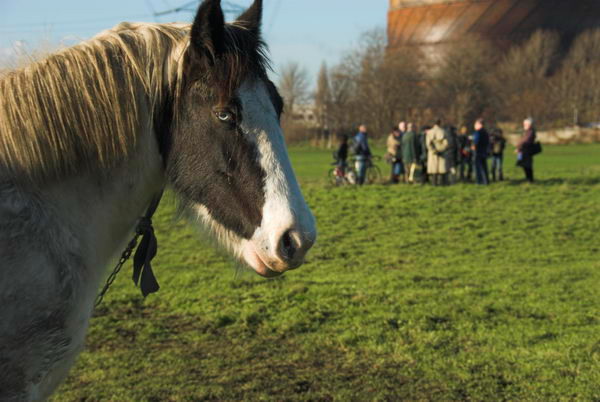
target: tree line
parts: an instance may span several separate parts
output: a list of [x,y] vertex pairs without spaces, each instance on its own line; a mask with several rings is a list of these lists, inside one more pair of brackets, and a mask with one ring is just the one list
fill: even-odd
[[[350,51],[333,67],[322,66],[317,78],[314,92],[310,93],[311,80],[300,64],[292,62],[282,67],[278,85],[286,101],[286,110],[282,123],[289,141],[329,139],[339,134],[353,134],[358,124],[366,123],[374,137],[386,136],[394,124],[402,119],[428,125],[436,116],[443,116],[449,124],[470,126],[475,119],[482,116],[491,121],[502,122],[517,122],[528,116],[533,116],[546,127],[560,127],[600,121],[600,29],[581,33],[568,47],[563,43],[559,34],[551,31],[538,31],[522,43],[504,51],[494,43],[475,37],[460,42],[443,45],[442,55],[426,53],[432,49],[406,48],[388,52],[385,32],[379,28],[365,33],[359,45]],[[313,103],[316,122],[312,130],[308,130],[293,118],[293,110],[299,105],[307,102]]]

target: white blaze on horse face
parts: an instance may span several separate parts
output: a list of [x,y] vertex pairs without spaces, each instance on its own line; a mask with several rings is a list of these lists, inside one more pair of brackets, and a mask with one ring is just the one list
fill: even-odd
[[267,275],[295,268],[302,264],[305,254],[312,246],[316,239],[315,219],[304,199],[292,168],[285,145],[278,117],[265,83],[260,80],[248,80],[241,87],[238,93],[242,106],[242,118],[241,129],[249,140],[255,142],[258,150],[260,164],[266,174],[264,189],[265,203],[263,208],[261,225],[249,241],[244,241],[242,255],[248,264],[260,274]]
[[196,216],[220,244],[224,246],[262,276],[275,276],[289,269],[294,269],[301,265],[307,252],[315,242],[317,234],[314,217],[304,199],[289,160],[277,114],[265,84],[261,81],[249,81],[244,83],[237,93],[242,104],[242,119],[241,128],[247,140],[256,146],[260,165],[265,173],[263,193],[265,201],[262,212],[262,222],[248,241],[224,227],[211,216],[210,212],[204,205],[196,204],[193,208]]

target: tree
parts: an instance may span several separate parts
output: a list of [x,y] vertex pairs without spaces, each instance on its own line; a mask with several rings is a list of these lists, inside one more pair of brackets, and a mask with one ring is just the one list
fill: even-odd
[[499,103],[500,108],[504,113],[503,117],[513,120],[522,118],[528,115],[534,116],[538,119],[549,121],[555,117],[556,104],[557,100],[550,91],[549,79],[556,67],[560,50],[560,39],[557,33],[546,31],[537,31],[522,45],[512,48],[498,67],[494,75],[494,91]]
[[444,115],[450,123],[457,125],[469,124],[479,117],[483,115],[485,110],[492,106],[493,102],[492,90],[489,80],[494,68],[496,59],[493,45],[481,39],[475,37],[470,40],[449,46],[437,69],[433,70],[433,77],[430,83],[429,106],[437,111],[437,115]]
[[306,101],[308,99],[309,85],[308,73],[306,69],[300,66],[300,64],[296,62],[287,62],[281,69],[279,84],[279,90],[286,103],[287,112],[292,116],[295,106]]
[[[332,74],[330,81],[332,97],[332,109],[337,109],[329,115],[335,114],[337,119],[342,118],[346,121],[342,125],[355,127],[361,123],[367,123],[373,136],[382,136],[388,133],[392,125],[396,124],[401,117],[407,117],[421,102],[423,75],[419,63],[421,56],[417,49],[405,49],[396,53],[388,53],[385,32],[380,28],[364,33],[358,48],[345,56],[340,64],[335,69],[335,84]],[[338,106],[333,106],[334,101]]]
[[556,96],[560,101],[561,117],[563,121],[570,122],[577,124],[581,121],[594,122],[600,120],[600,71],[600,30],[596,29],[582,33],[575,41],[568,55],[563,64],[562,68],[553,81]]
[[316,91],[314,97],[317,120],[320,128],[324,129],[328,129],[328,111],[331,101],[331,93],[327,65],[323,63],[318,74]]
[[339,65],[332,69],[329,74],[330,94],[330,100],[328,114],[330,129],[333,134],[340,134],[352,128],[352,122],[348,122],[348,113],[350,113],[352,106],[352,96],[354,92],[354,83],[351,76],[344,70],[343,66]]

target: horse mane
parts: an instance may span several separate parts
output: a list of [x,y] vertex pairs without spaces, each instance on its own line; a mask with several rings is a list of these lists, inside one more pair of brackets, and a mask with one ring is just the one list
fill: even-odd
[[16,177],[25,177],[37,180],[60,176],[84,168],[112,168],[129,155],[135,146],[140,127],[141,100],[153,106],[160,102],[164,91],[172,90],[177,81],[177,57],[189,29],[182,26],[123,23],[110,30],[105,31],[90,40],[59,52],[19,70],[13,71],[0,78],[0,166]]
[[[146,129],[151,129],[154,121],[169,106],[177,105],[185,84],[183,66],[190,49],[190,24],[143,24],[123,23],[85,42],[59,52],[24,68],[0,75],[0,169],[14,178],[24,178],[37,182],[51,178],[59,178],[83,169],[96,170],[114,167],[127,158],[135,148],[139,133]],[[227,40],[226,51],[219,61],[214,63],[211,74],[202,74],[217,91],[219,98],[235,90],[246,75],[252,72],[263,74],[268,65],[261,41],[238,24],[226,24]],[[149,109],[150,116],[140,116]]]

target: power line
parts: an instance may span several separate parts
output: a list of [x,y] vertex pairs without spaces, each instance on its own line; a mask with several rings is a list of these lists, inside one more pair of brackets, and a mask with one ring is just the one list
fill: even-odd
[[[125,16],[121,15],[113,17],[107,17],[91,19],[83,19],[62,21],[40,22],[28,22],[16,24],[0,24],[0,34],[21,34],[47,32],[49,30],[56,32],[62,32],[72,29],[92,29],[100,27],[105,22],[115,22],[129,21],[137,19],[147,19],[153,17],[156,22],[156,17],[172,14],[177,14],[183,12],[192,13],[196,11],[201,0],[189,1],[178,7],[163,11],[155,11],[151,2],[147,0],[146,4],[151,13],[140,14]],[[223,13],[237,15],[243,12],[244,8],[230,1],[222,1]]]
[[153,13],[155,17],[172,14],[175,13],[179,13],[183,11],[188,12],[194,11],[190,8],[197,3],[195,2],[197,1],[193,1],[184,4],[178,7],[177,7],[163,11]]
[[[177,14],[181,12],[188,12],[192,13],[196,11],[198,7],[201,0],[193,0],[185,3],[177,7],[172,8],[164,11],[155,12],[153,16],[157,17],[172,14]],[[237,15],[244,11],[244,8],[232,2],[228,1],[222,1],[222,7],[224,14],[232,14]]]
[[108,17],[85,20],[80,19],[78,20],[63,21],[41,22],[28,23],[10,24],[0,24],[0,29],[7,28],[32,27],[54,25],[54,24],[67,25],[74,25],[94,23],[119,20],[117,21],[124,21],[129,19],[144,18],[152,17],[152,14],[145,14],[141,14],[125,16],[122,15],[113,17]]

